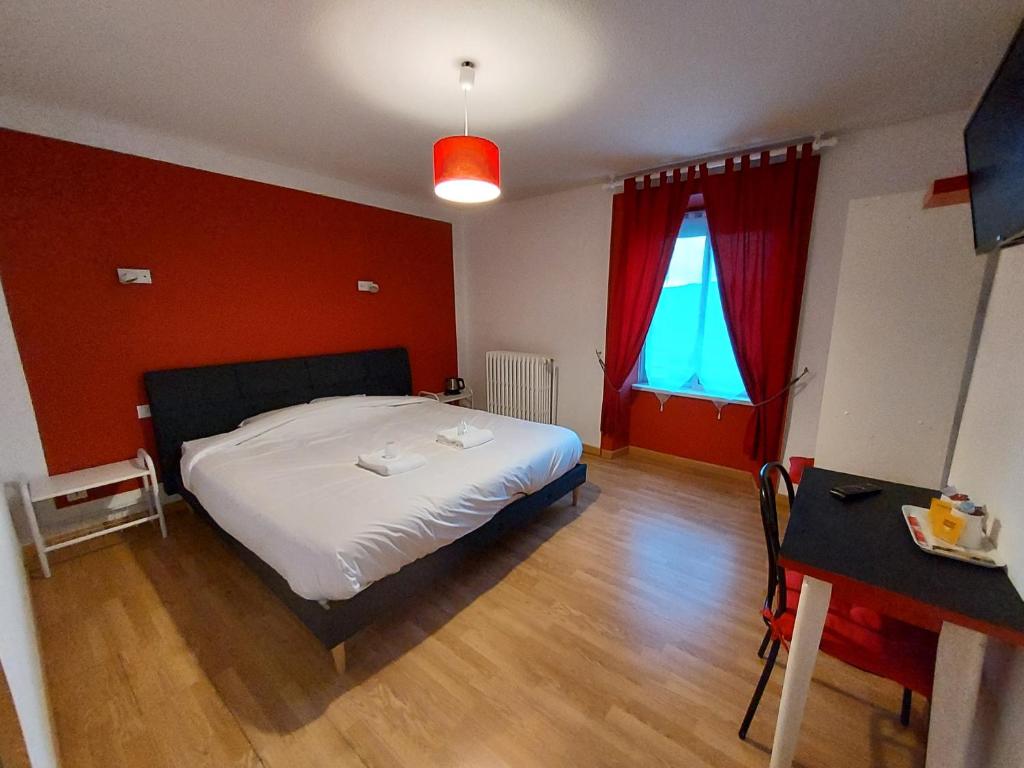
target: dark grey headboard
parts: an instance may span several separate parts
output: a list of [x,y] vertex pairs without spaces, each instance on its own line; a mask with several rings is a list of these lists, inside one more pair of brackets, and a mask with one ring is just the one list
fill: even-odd
[[407,350],[402,347],[348,353],[146,372],[144,376],[154,427],[163,483],[167,494],[180,492],[180,449],[184,442],[233,430],[245,418],[270,410],[306,402],[317,397],[358,394],[379,395],[406,395],[411,393],[411,374]]

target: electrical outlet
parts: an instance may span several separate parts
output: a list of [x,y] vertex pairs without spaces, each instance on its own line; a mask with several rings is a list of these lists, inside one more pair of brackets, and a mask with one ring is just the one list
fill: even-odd
[[72,493],[66,495],[67,502],[73,502],[82,500],[87,498],[88,495],[86,491],[80,491]]

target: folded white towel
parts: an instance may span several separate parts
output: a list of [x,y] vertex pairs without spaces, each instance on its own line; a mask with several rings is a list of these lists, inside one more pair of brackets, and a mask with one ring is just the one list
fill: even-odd
[[392,458],[384,458],[384,449],[365,454],[358,455],[357,465],[383,476],[392,476],[416,469],[426,464],[426,460],[424,456],[414,453],[403,454]]
[[458,428],[454,427],[440,431],[437,435],[437,441],[443,444],[464,449],[472,448],[494,440],[494,436],[492,430],[480,428],[469,425],[464,434],[458,434]]

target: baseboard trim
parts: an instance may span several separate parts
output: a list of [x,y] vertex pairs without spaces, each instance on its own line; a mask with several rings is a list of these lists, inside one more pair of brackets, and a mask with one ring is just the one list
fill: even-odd
[[630,446],[624,449],[629,457],[638,460],[682,469],[699,474],[751,481],[751,475],[748,471],[701,461],[685,457],[669,454],[635,446]]
[[623,457],[629,454],[629,446],[615,449],[600,449],[600,457],[607,459],[614,459]]
[[584,443],[583,442],[582,447],[583,454],[587,455],[600,456],[602,455],[601,449],[595,446]]

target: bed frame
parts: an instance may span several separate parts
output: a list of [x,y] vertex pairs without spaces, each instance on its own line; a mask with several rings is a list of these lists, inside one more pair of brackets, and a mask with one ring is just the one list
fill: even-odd
[[310,601],[294,593],[282,576],[214,522],[195,496],[182,486],[180,472],[181,447],[184,442],[233,430],[241,420],[263,412],[333,395],[411,395],[411,376],[408,355],[404,347],[359,352],[146,372],[145,377],[165,492],[181,494],[194,509],[206,517],[217,531],[331,653],[340,672],[345,669],[345,641],[362,628],[396,609],[437,580],[452,572],[470,554],[487,547],[510,530],[522,526],[555,501],[571,492],[575,505],[579,487],[586,481],[586,465],[579,464],[541,489],[514,501],[482,527],[376,582],[349,599],[329,602]]

